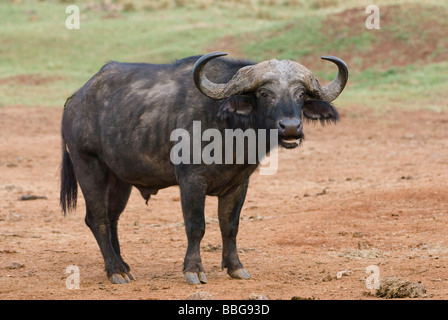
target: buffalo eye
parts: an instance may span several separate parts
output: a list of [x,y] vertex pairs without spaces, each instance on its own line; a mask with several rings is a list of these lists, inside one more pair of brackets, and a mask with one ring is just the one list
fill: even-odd
[[305,90],[303,89],[298,89],[296,90],[294,95],[296,100],[298,101],[304,99],[306,97]]
[[275,97],[275,94],[269,90],[265,89],[260,89],[258,92],[260,98],[265,99],[267,99]]

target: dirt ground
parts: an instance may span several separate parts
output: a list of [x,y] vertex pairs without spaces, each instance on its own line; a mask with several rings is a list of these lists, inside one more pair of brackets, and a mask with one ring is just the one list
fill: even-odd
[[[119,224],[122,252],[137,280],[125,285],[111,285],[106,278],[102,259],[93,235],[84,223],[84,201],[80,194],[77,211],[63,217],[58,206],[59,188],[60,141],[59,128],[62,109],[52,108],[0,107],[0,299],[184,299],[199,291],[207,291],[218,299],[248,299],[253,293],[271,298],[288,300],[294,297],[324,299],[376,299],[374,290],[366,288],[367,266],[377,265],[381,278],[395,276],[423,284],[427,290],[426,299],[448,299],[448,114],[425,111],[374,112],[353,106],[341,109],[342,121],[336,126],[305,125],[306,139],[301,148],[279,151],[279,169],[276,175],[262,176],[257,172],[252,176],[248,194],[243,210],[238,239],[241,260],[252,278],[248,280],[234,280],[221,270],[220,236],[215,198],[208,198],[206,207],[207,229],[202,244],[202,257],[208,280],[205,285],[187,285],[181,271],[186,245],[178,187],[163,189],[146,204],[135,189]],[[80,288],[71,290],[66,288],[66,268],[73,264],[79,268]],[[24,201],[19,199],[25,195],[43,196],[47,198]],[[342,278],[336,280],[336,273],[349,270]]]

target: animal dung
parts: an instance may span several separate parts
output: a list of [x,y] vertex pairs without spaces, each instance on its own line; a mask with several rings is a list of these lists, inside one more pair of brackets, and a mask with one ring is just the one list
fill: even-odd
[[379,297],[388,299],[397,298],[417,298],[426,296],[426,288],[419,282],[411,282],[407,280],[392,276],[391,277],[387,277],[381,280],[380,284],[380,288],[376,292],[376,296]]

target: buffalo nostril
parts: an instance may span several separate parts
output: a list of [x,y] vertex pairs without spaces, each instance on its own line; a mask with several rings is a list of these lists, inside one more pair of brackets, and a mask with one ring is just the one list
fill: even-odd
[[283,124],[283,120],[280,120],[278,124],[279,124],[280,129],[284,130],[285,129],[285,125]]
[[280,134],[284,136],[296,136],[301,134],[302,128],[302,121],[296,118],[284,118],[278,122],[278,126]]

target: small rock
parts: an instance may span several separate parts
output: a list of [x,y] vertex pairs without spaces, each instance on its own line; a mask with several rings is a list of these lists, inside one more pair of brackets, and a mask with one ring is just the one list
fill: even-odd
[[17,253],[19,252],[17,250],[3,249],[4,250],[0,250],[0,253],[10,254]]
[[391,216],[394,217],[399,217],[399,214],[397,213],[392,213]]
[[186,298],[186,300],[216,300],[216,297],[209,293],[205,291],[200,291],[193,294]]
[[260,295],[256,293],[251,293],[249,296],[249,300],[269,300],[269,298],[268,297],[264,295]]
[[290,299],[293,300],[315,300],[315,297],[314,296],[310,297],[307,298],[307,297],[294,296]]
[[47,199],[47,197],[45,196],[29,195],[25,195],[19,198],[19,200],[23,201],[32,200],[43,199]]
[[359,241],[358,244],[358,249],[361,250],[365,250],[369,248],[369,245],[365,242]]
[[361,232],[354,232],[353,235],[354,238],[361,238],[365,236],[366,236],[366,234]]
[[345,270],[338,272],[336,275],[336,279],[340,279],[344,276],[348,276],[352,273],[351,272],[350,270]]
[[19,269],[25,267],[25,265],[18,262],[12,262],[8,267],[8,269]]
[[101,282],[99,282],[98,285],[98,289],[101,290],[106,290],[107,288],[105,284]]
[[333,280],[333,277],[329,274],[323,278],[322,281],[323,282],[328,282]]
[[15,189],[16,187],[17,186],[10,184],[12,185],[8,185],[4,186],[4,189],[8,191],[11,191]]
[[219,244],[215,246],[209,243],[209,244],[201,249],[205,252],[214,252],[221,251],[222,247],[221,249],[221,244]]
[[14,212],[8,214],[7,219],[9,221],[21,221],[22,219],[21,215],[18,214]]

